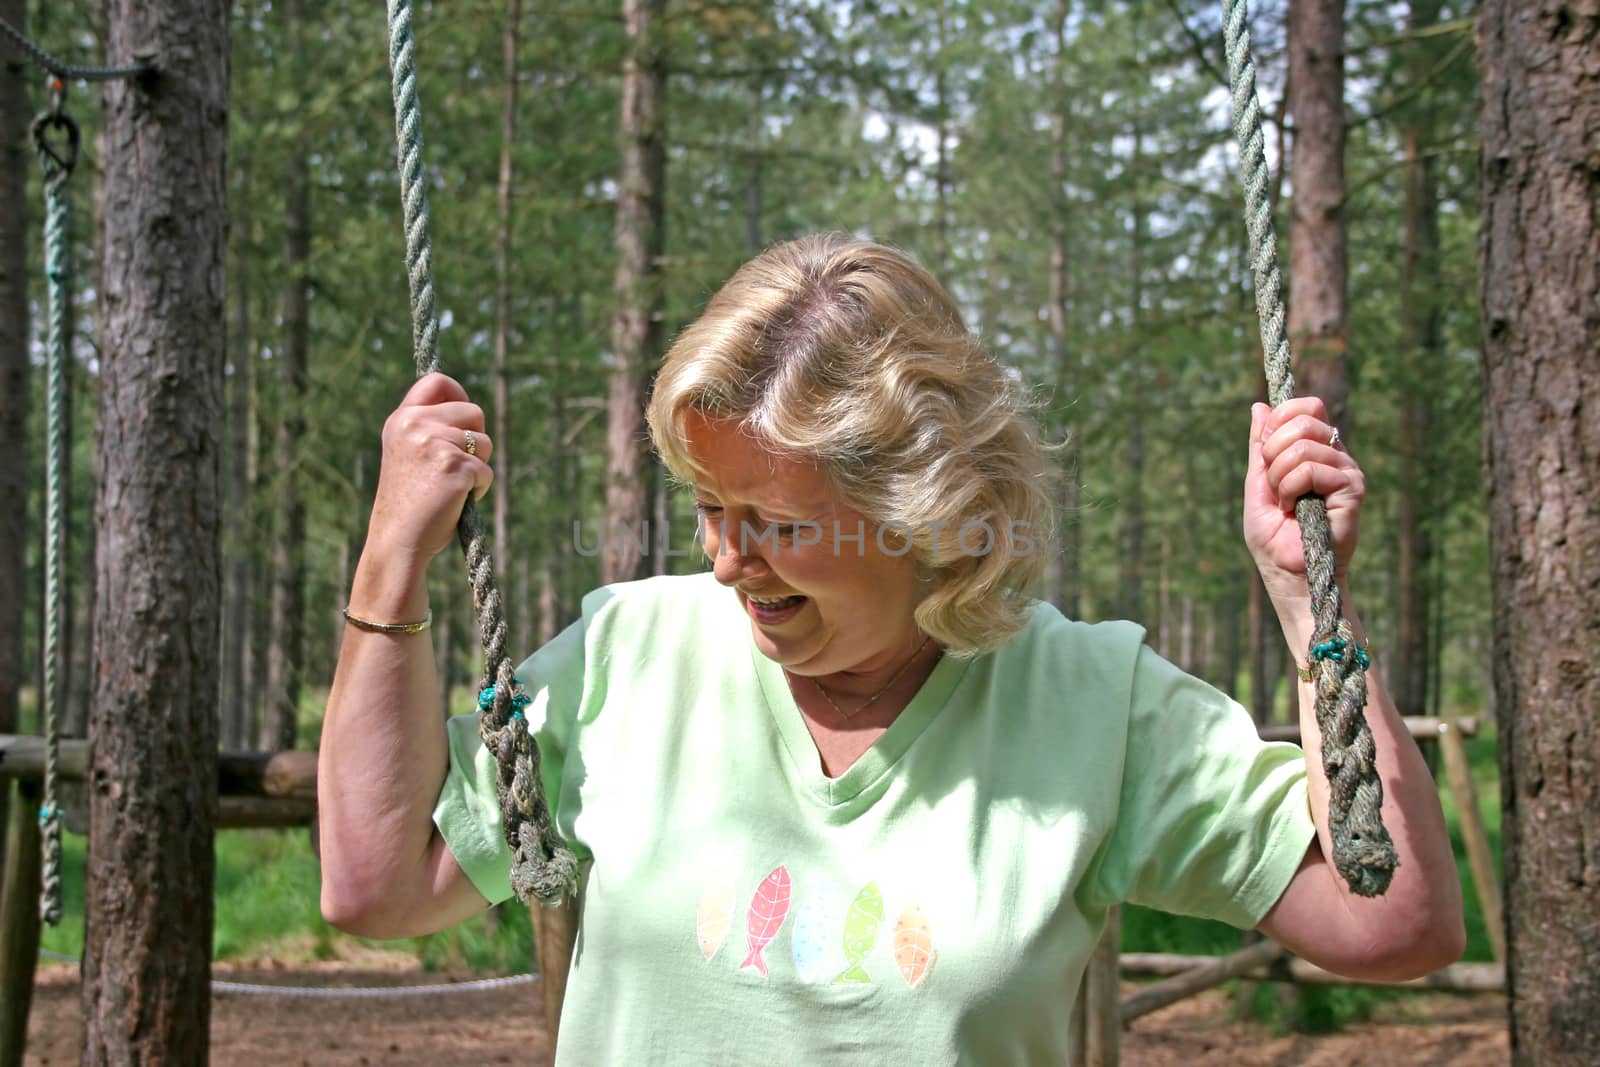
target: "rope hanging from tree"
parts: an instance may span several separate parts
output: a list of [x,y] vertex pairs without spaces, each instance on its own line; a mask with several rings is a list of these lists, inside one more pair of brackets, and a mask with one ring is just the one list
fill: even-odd
[[[75,121],[63,111],[65,83],[54,76],[50,83],[51,107],[33,120],[32,135],[44,175],[46,208],[44,256],[48,287],[46,499],[45,612],[43,731],[46,739],[43,802],[39,812],[42,860],[40,916],[50,926],[60,922],[62,915],[62,828],[58,792],[59,730],[63,680],[58,669],[59,615],[62,547],[64,540],[62,485],[67,458],[64,426],[65,392],[64,364],[68,357],[67,310],[70,301],[69,212],[67,184],[76,162],[81,134]],[[59,131],[63,139],[53,143],[51,131]]]
[[[507,630],[483,522],[469,497],[458,522],[457,537],[465,552],[485,663],[479,734],[498,763],[497,783],[504,831],[513,854],[510,881],[520,899],[554,906],[575,890],[577,862],[554,826],[540,776],[540,755],[518,703],[519,690],[507,652]],[[389,49],[397,140],[397,161],[401,181],[416,374],[419,378],[438,369],[438,322],[433,285],[428,203],[422,157],[422,138],[410,0],[388,0]]]
[[[1341,594],[1337,586],[1325,500],[1310,494],[1296,502],[1296,515],[1301,527],[1315,622],[1308,664],[1316,690],[1315,712],[1322,740],[1322,761],[1330,787],[1330,822],[1335,866],[1356,894],[1371,897],[1386,892],[1399,861],[1391,838],[1382,821],[1382,788],[1375,766],[1375,741],[1365,718],[1367,661],[1342,613]],[[1291,350],[1286,333],[1274,228],[1266,194],[1268,178],[1262,121],[1250,48],[1247,0],[1223,0],[1224,32],[1235,132],[1240,145],[1246,221],[1269,398],[1274,407],[1294,396]]]
[[[43,799],[39,813],[41,840],[41,919],[53,926],[62,918],[62,824],[58,796],[59,724],[63,681],[57,668],[60,622],[58,609],[62,550],[65,538],[62,491],[66,463],[64,366],[68,357],[67,314],[70,302],[69,207],[66,186],[77,160],[81,136],[78,125],[64,110],[66,80],[101,81],[154,76],[155,68],[143,65],[127,67],[73,66],[55,59],[7,21],[0,18],[0,33],[14,42],[32,61],[50,73],[48,109],[36,117],[30,129],[43,172],[46,204],[45,263],[48,280],[46,520],[47,525],[44,662],[43,727],[46,742]],[[53,131],[61,136],[59,141],[51,141]]]

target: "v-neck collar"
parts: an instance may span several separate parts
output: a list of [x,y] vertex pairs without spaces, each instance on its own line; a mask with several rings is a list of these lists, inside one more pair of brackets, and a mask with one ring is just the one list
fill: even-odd
[[877,740],[839,778],[829,778],[823,771],[820,754],[798,707],[781,666],[760,652],[752,638],[747,642],[766,702],[789,758],[794,782],[819,802],[832,806],[847,804],[888,773],[945,706],[970,665],[972,659],[943,655],[913,698]]

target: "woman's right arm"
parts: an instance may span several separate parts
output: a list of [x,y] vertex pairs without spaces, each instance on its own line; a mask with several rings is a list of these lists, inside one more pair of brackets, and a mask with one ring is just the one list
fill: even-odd
[[[457,864],[433,824],[432,813],[448,769],[447,744],[431,642],[427,633],[405,635],[370,632],[347,624],[324,719],[318,765],[319,839],[322,868],[321,910],[328,922],[351,933],[386,938],[416,936],[459,922],[487,905]],[[384,425],[382,465],[366,540],[350,592],[349,613],[359,618],[383,623],[420,621],[429,611],[425,574],[430,560],[450,542],[467,495],[481,496],[493,481],[483,414],[458,384],[440,373],[420,378]],[[466,453],[467,430],[472,430],[475,455]]]

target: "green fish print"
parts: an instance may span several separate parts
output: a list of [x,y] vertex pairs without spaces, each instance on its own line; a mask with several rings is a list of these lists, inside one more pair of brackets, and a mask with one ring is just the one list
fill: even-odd
[[872,950],[884,915],[884,906],[881,891],[875,882],[870,882],[859,891],[850,907],[843,934],[843,948],[848,967],[835,979],[835,983],[871,983],[871,979],[862,966],[862,962]]

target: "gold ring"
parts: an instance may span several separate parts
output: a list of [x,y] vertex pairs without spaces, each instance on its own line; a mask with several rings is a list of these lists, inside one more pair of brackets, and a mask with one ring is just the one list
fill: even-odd
[[465,436],[465,450],[468,455],[472,456],[476,456],[477,450],[475,435],[470,429],[464,430]]

